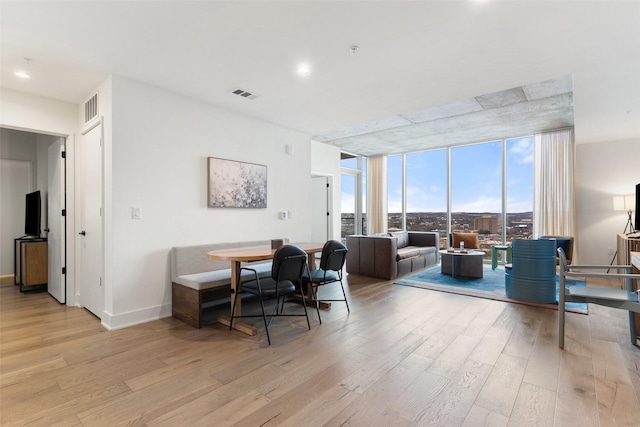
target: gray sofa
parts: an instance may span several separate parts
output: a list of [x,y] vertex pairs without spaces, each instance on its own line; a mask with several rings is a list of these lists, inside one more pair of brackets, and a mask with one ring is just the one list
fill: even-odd
[[354,235],[346,237],[347,252],[346,269],[347,273],[362,275],[389,280],[426,268],[437,265],[439,261],[439,232],[415,232],[409,231],[370,235]]

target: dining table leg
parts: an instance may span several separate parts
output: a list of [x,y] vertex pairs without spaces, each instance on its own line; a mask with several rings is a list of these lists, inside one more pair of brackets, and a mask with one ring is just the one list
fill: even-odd
[[[234,301],[236,292],[241,285],[240,280],[240,275],[241,261],[231,261],[231,289],[230,314],[234,307]],[[257,329],[254,327],[241,322],[239,318],[233,322],[233,328],[246,334],[253,336],[257,334]],[[239,297],[236,302],[233,317],[241,315],[241,297]],[[218,317],[218,322],[224,325],[228,326],[231,324],[230,317],[222,315]]]

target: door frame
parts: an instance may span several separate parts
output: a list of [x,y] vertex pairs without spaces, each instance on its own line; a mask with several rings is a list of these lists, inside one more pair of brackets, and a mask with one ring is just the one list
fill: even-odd
[[76,147],[75,134],[67,134],[39,129],[10,126],[2,124],[1,127],[30,133],[60,137],[65,139],[65,149],[67,166],[65,170],[66,204],[66,230],[65,237],[66,263],[66,306],[79,306],[79,302],[76,290],[76,275],[75,271],[76,267],[75,235],[76,227],[75,221],[76,215],[76,203],[75,178],[77,165],[76,162]]
[[[77,288],[76,297],[76,305],[84,308],[101,320],[102,325],[108,329],[110,329],[106,320],[110,323],[110,316],[107,309],[107,300],[105,271],[106,269],[105,257],[106,251],[106,244],[105,187],[105,143],[104,116],[97,116],[92,120],[85,124],[78,139],[78,145],[76,169],[80,177],[83,169],[81,163],[83,159],[82,148],[84,138],[94,129],[99,128],[100,159],[101,215],[99,227],[101,235],[99,261],[100,259],[100,266],[101,300],[102,308],[99,313],[95,313],[87,308],[82,300],[82,285]],[[84,206],[85,200],[83,200],[84,191],[82,187],[83,184],[80,179],[77,182],[76,193],[79,201],[78,206],[76,229],[79,231],[74,234],[76,252],[78,261],[76,264],[77,271],[76,272],[78,278],[82,279],[82,265],[80,265],[83,255],[83,237],[80,237],[80,231],[86,227],[85,220],[81,211]]]

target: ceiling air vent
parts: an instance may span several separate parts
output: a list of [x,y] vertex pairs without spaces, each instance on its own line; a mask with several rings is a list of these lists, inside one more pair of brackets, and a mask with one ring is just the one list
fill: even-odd
[[90,99],[85,102],[84,109],[85,114],[84,115],[84,124],[88,123],[92,120],[98,116],[98,95],[96,92]]
[[235,88],[231,90],[231,94],[232,93],[241,97],[253,100],[258,98],[260,96],[259,95],[247,91],[243,89],[237,88]]

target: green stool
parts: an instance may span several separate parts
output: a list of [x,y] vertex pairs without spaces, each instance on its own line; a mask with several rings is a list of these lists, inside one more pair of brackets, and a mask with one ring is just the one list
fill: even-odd
[[498,263],[498,251],[506,251],[507,255],[507,264],[512,263],[512,250],[511,246],[501,245],[492,246],[491,250],[492,270],[496,270]]

